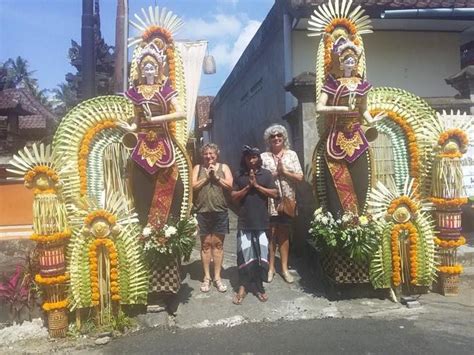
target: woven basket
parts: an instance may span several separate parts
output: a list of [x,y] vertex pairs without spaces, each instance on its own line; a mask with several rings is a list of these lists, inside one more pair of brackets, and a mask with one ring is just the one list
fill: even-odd
[[61,337],[65,337],[67,333],[68,327],[68,320],[67,311],[64,307],[63,309],[58,309],[47,312],[48,318],[48,330],[50,336],[56,338]]
[[457,296],[459,293],[459,275],[457,274],[447,274],[441,273],[439,274],[439,278],[440,292],[445,296]]
[[369,274],[368,265],[357,263],[345,256],[335,253],[327,254],[322,256],[322,267],[328,277],[338,284],[354,284],[369,283]]

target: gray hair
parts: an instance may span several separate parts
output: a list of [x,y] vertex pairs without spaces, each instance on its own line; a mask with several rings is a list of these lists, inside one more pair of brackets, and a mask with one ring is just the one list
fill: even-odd
[[202,156],[206,150],[214,150],[218,156],[220,153],[220,151],[217,145],[213,143],[208,143],[201,147],[200,152]]
[[283,135],[284,141],[284,145],[285,149],[289,149],[290,148],[290,144],[289,142],[287,129],[283,126],[278,124],[273,124],[266,129],[264,133],[264,139],[267,145],[267,147],[270,147],[270,136],[279,133]]

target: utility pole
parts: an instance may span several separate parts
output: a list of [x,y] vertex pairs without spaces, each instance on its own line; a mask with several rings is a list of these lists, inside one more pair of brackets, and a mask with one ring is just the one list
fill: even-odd
[[82,63],[83,68],[82,72],[81,91],[81,98],[84,100],[94,97],[96,92],[95,75],[95,68],[96,64],[95,57],[94,28],[94,19],[93,0],[83,0],[81,37]]
[[114,79],[114,89],[115,93],[121,93],[125,91],[126,87],[124,87],[124,68],[127,64],[126,56],[124,53],[126,50],[126,43],[124,43],[125,29],[125,4],[126,0],[117,0],[116,28],[115,35],[115,50],[114,54],[115,58]]

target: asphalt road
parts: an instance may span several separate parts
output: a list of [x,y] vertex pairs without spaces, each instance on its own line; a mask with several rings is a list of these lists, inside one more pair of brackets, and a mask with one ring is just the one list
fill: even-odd
[[107,354],[160,353],[174,354],[189,353],[197,354],[252,353],[280,353],[343,354],[474,354],[474,336],[469,338],[451,335],[416,326],[412,321],[405,320],[343,319],[317,319],[288,322],[259,323],[245,324],[231,328],[217,327],[171,331],[162,329],[152,329],[116,340],[100,349],[95,349]]

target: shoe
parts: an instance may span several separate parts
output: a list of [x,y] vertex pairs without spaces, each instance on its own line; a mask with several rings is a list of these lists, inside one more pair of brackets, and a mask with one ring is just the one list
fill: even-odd
[[211,279],[205,278],[201,284],[200,287],[200,291],[204,293],[208,292],[210,291],[211,283]]
[[268,273],[267,279],[267,283],[271,283],[273,280],[275,273],[276,272],[272,271],[274,272],[270,271]]
[[223,293],[227,291],[227,286],[223,284],[221,279],[216,279],[214,282],[215,286],[219,292]]
[[288,283],[292,283],[294,282],[294,278],[293,277],[289,272],[290,271],[284,271],[286,272],[282,272],[282,276],[284,280]]

